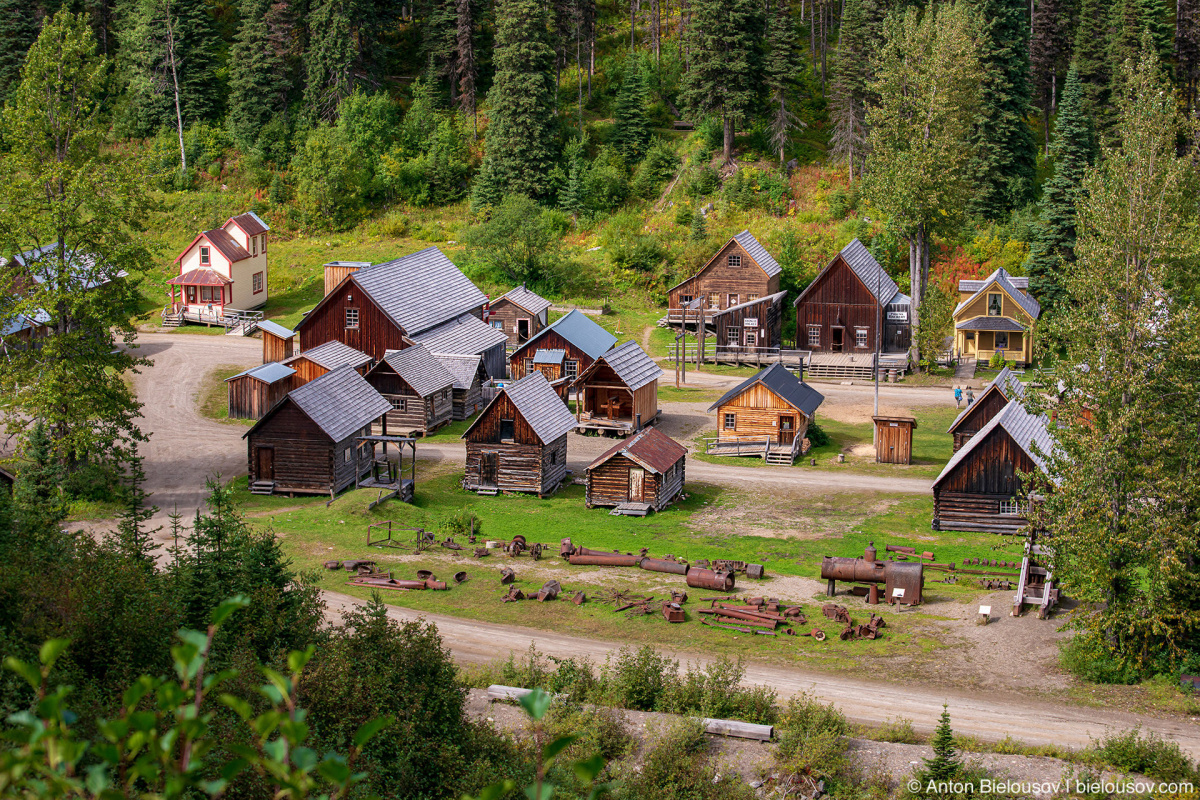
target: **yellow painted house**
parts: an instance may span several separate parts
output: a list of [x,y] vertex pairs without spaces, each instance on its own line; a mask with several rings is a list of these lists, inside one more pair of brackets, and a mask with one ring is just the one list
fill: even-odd
[[960,301],[953,313],[955,328],[955,350],[962,357],[988,361],[996,351],[1002,351],[1004,359],[1028,365],[1032,363],[1034,330],[1040,313],[1040,305],[1028,292],[1028,278],[1010,276],[1002,267],[983,280],[963,280],[959,282]]

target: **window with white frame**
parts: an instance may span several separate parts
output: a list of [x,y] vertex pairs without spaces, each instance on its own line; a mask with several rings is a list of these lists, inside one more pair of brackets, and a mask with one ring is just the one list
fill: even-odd
[[809,347],[820,347],[820,326],[816,325],[809,325],[807,328],[807,342]]
[[265,254],[267,250],[267,236],[265,233],[261,235],[261,251]]
[[708,295],[708,305],[710,309],[718,309],[720,306],[720,294],[715,292]]
[[740,304],[740,294],[730,293],[728,296],[728,305],[731,307]]
[[490,326],[497,330],[504,331],[504,324],[503,320],[498,319],[494,319],[490,321]]
[[732,253],[727,255],[727,263],[729,267],[740,268],[742,263],[741,255]]
[[868,329],[860,327],[855,329],[855,342],[856,348],[860,348],[865,349],[868,345]]
[[345,308],[345,329],[359,329],[359,309],[355,308]]
[[200,246],[200,264],[204,265],[208,265],[211,263],[210,256],[210,248],[206,246]]
[[578,378],[579,364],[578,360],[566,360],[563,362],[564,366],[564,375],[571,380]]
[[526,375],[534,371],[534,362],[533,358],[524,358],[524,372]]
[[738,327],[730,326],[726,328],[726,344],[732,346],[736,346],[740,344],[740,328]]
[[725,413],[723,423],[725,430],[734,430],[736,427],[736,417],[735,413]]
[[251,256],[257,256],[258,250],[258,237],[250,237],[251,252]]
[[1011,501],[1001,501],[999,511],[1000,515],[1022,515],[1024,512],[1023,504],[1018,501]]
[[689,294],[681,294],[679,300],[680,298],[680,306],[686,305],[692,302],[693,296]]
[[1001,299],[1002,295],[999,293],[991,293],[988,295],[987,310],[987,315],[990,316],[997,317],[1002,315],[1002,303]]
[[261,293],[263,289],[263,273],[261,272],[253,273],[252,280],[253,294]]

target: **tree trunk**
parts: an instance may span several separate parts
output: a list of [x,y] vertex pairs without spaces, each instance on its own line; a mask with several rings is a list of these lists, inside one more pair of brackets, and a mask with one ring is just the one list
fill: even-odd
[[728,115],[723,115],[723,156],[726,163],[731,162],[734,139],[733,119]]
[[181,161],[181,173],[185,173],[187,169],[181,112],[180,96],[174,42],[173,25],[171,17],[170,0],[167,0],[164,5],[165,11],[167,39],[167,54],[171,69],[175,108],[177,120],[177,128]]

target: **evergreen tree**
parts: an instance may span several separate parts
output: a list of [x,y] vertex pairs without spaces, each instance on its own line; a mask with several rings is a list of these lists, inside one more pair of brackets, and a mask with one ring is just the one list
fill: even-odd
[[28,51],[38,35],[38,26],[37,17],[27,0],[0,0],[0,101],[7,97],[19,81],[21,69]]
[[778,3],[768,25],[766,34],[767,50],[763,70],[770,108],[770,127],[773,147],[777,150],[781,166],[785,163],[785,148],[790,130],[806,126],[788,105],[795,87],[795,78],[800,70],[794,26],[787,5],[783,3]]
[[203,515],[198,510],[191,530],[185,538],[187,548],[182,554],[181,608],[184,614],[185,625],[197,628],[205,625],[213,609],[225,598],[232,596],[246,587],[240,579],[242,571],[241,553],[249,537],[249,528],[233,501],[232,489],[221,484],[219,478],[208,478],[206,484],[209,494],[207,499],[208,513]]
[[698,242],[704,240],[707,234],[707,227],[706,218],[698,208],[692,216],[690,226],[689,234],[691,242]]
[[25,451],[26,463],[18,470],[14,487],[12,508],[15,530],[19,539],[28,540],[42,540],[57,532],[58,526],[68,515],[60,484],[61,470],[55,462],[52,448],[44,424],[39,422],[27,433]]
[[1062,302],[1062,290],[1059,284],[1059,275],[1064,265],[1075,260],[1075,212],[1084,175],[1094,156],[1095,148],[1090,124],[1083,110],[1083,91],[1077,70],[1073,66],[1067,74],[1052,147],[1054,173],[1044,186],[1040,206],[1040,217],[1032,244],[1028,268],[1031,290],[1045,309],[1052,310]]
[[639,56],[631,52],[626,59],[624,76],[615,101],[614,115],[615,127],[612,142],[630,164],[638,162],[644,156],[650,140],[650,121],[648,112],[649,94],[645,73]]
[[1030,113],[1029,52],[1029,31],[1025,16],[1026,3],[1022,0],[969,0],[978,28],[979,56],[982,72],[979,102],[972,140],[973,153],[969,168],[975,190],[970,199],[970,211],[988,219],[999,219],[1032,201],[1036,174],[1036,145],[1026,120]]
[[1097,138],[1103,140],[1112,123],[1111,92],[1111,70],[1107,52],[1108,34],[1108,4],[1103,0],[1081,0],[1079,19],[1073,50],[1075,58],[1074,62],[1082,88],[1083,112],[1092,122]]
[[1176,73],[1176,80],[1183,98],[1186,112],[1194,112],[1197,106],[1198,92],[1200,88],[1200,2],[1196,0],[1177,0],[1175,43]]
[[688,33],[689,68],[682,80],[679,97],[685,112],[697,122],[706,117],[718,116],[723,126],[723,155],[726,162],[732,158],[735,125],[750,112],[756,97],[761,72],[758,55],[762,36],[762,24],[758,4],[751,0],[694,0],[690,5],[691,23]]
[[117,528],[117,549],[128,558],[151,569],[155,567],[157,546],[151,537],[162,528],[147,529],[146,525],[158,509],[147,503],[148,496],[144,490],[145,475],[140,456],[132,459],[128,467],[127,485],[125,489],[125,506]]
[[954,741],[954,737],[947,705],[944,704],[942,713],[932,742],[933,758],[924,760],[924,776],[927,781],[940,782],[953,780],[960,774],[962,767]]
[[567,178],[563,185],[559,203],[561,209],[572,216],[573,220],[578,222],[578,218],[585,208],[586,152],[587,142],[585,137],[574,138],[567,144],[564,154],[565,160],[569,163]]
[[356,60],[354,36],[351,20],[351,0],[316,0],[308,18],[310,40],[304,56],[305,78],[304,103],[311,120],[333,120],[342,101],[351,94],[355,86],[354,67]]
[[240,11],[241,23],[230,52],[229,65],[229,119],[231,132],[242,147],[247,150],[256,144],[263,130],[274,117],[286,111],[291,82],[286,59],[286,52],[277,46],[278,32],[273,31],[267,16],[274,10],[270,0],[242,0]]
[[1143,32],[1148,32],[1160,63],[1165,63],[1172,55],[1172,39],[1168,13],[1162,0],[1116,0],[1111,7],[1109,24],[1108,59],[1115,73],[1119,75],[1124,61],[1138,58],[1141,48]]
[[874,44],[879,34],[871,29],[867,5],[871,0],[845,0],[830,89],[829,109],[833,129],[831,137],[831,155],[846,161],[849,178],[853,182],[856,173],[861,175],[865,161],[867,134],[866,120],[867,108],[873,101],[869,94],[872,77],[871,62]]
[[476,84],[477,70],[474,37],[474,17],[471,0],[456,0],[456,52],[455,61],[458,90],[458,104],[463,114],[471,119],[473,139],[477,134],[476,107]]
[[1070,21],[1062,0],[1039,0],[1034,13],[1030,46],[1030,65],[1032,86],[1034,95],[1041,107],[1046,154],[1049,155],[1050,143],[1050,119],[1056,109],[1059,92],[1058,78],[1068,49],[1068,26]]
[[490,121],[486,136],[486,150],[480,172],[487,186],[481,187],[471,203],[475,207],[496,204],[496,194],[521,194],[536,199],[545,198],[551,188],[550,173],[556,161],[556,101],[552,75],[554,52],[548,41],[546,9],[532,0],[502,0],[497,7],[496,40],[494,52],[495,78],[487,99],[490,110]]

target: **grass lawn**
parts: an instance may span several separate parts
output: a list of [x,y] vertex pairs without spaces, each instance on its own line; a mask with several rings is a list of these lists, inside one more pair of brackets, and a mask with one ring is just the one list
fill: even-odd
[[424,437],[419,441],[424,442],[457,442],[479,415],[475,414],[464,420],[453,421],[440,428],[432,434]]
[[225,380],[244,371],[243,367],[224,365],[212,369],[204,383],[196,402],[200,415],[219,422],[250,427],[254,424],[256,420],[242,419],[230,419],[229,414],[228,389]]

